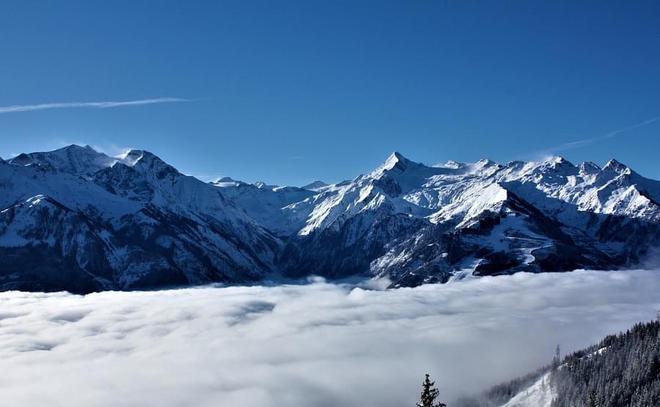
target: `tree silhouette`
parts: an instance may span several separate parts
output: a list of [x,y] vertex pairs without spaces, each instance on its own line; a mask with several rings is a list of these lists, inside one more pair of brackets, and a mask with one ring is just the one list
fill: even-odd
[[425,374],[425,379],[422,385],[422,390],[420,398],[420,402],[416,403],[417,407],[446,407],[446,404],[441,402],[435,403],[435,401],[439,395],[439,390],[435,388],[435,382],[431,381],[429,374]]
[[561,362],[561,354],[560,345],[557,345],[556,347],[554,356],[552,361],[552,365],[554,369],[557,369],[559,366]]
[[589,393],[587,405],[589,407],[599,407],[600,405],[599,401],[598,396],[595,390],[593,390]]

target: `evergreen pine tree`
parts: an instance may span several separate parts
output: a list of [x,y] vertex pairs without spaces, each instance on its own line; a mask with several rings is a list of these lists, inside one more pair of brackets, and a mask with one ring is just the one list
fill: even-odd
[[429,374],[425,374],[425,379],[422,385],[422,390],[420,400],[416,405],[419,407],[446,407],[446,404],[441,402],[435,403],[435,401],[439,395],[439,390],[435,388],[435,382],[431,381]]
[[552,365],[554,369],[557,369],[559,367],[561,360],[561,356],[560,345],[557,345],[556,347],[554,356],[552,361]]
[[598,396],[595,390],[592,390],[589,394],[587,405],[587,407],[599,407],[600,405],[599,401]]

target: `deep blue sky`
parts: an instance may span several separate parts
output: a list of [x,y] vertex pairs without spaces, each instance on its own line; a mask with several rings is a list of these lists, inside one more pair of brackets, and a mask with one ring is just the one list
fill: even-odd
[[[60,102],[124,101],[160,97],[188,98],[194,101],[101,109],[87,108],[54,109],[0,114],[0,156],[6,157],[19,152],[52,149],[67,143],[91,144],[113,152],[125,147],[147,148],[185,172],[207,178],[223,175],[286,184],[300,184],[316,179],[335,181],[353,177],[379,164],[394,149],[420,162],[469,161],[485,157],[500,161],[537,158],[556,145],[597,137],[660,116],[660,2],[540,1],[467,2],[457,1],[135,1],[15,1],[0,2],[0,107]],[[660,121],[607,138],[553,151],[573,161],[591,160],[601,164],[612,156],[653,178],[660,178]]]

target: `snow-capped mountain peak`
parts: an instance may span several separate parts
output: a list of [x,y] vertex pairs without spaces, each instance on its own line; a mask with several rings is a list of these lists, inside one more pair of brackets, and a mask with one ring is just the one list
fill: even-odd
[[615,159],[610,159],[603,168],[603,170],[608,171],[612,171],[620,174],[625,172],[629,173],[632,171],[629,167],[624,164],[621,163]]
[[35,163],[35,160],[29,155],[25,153],[22,153],[10,159],[9,161],[11,164],[25,166],[31,165]]
[[96,151],[90,146],[81,146],[73,144],[53,151],[45,152],[23,153],[9,160],[10,164],[22,166],[38,166],[44,169],[53,171],[73,174],[86,177],[90,177],[94,173],[101,169],[114,165],[117,160],[102,153]]
[[246,183],[242,181],[239,181],[227,176],[214,180],[210,184],[214,186],[223,188],[224,187],[236,187],[241,185],[245,185]]
[[418,179],[442,172],[439,168],[428,166],[421,163],[415,162],[405,157],[400,152],[393,152],[385,161],[367,176],[374,179],[379,179],[388,176],[398,177],[403,175],[413,177]]
[[143,150],[133,149],[128,149],[121,154],[116,157],[124,164],[128,166],[133,166],[142,158],[143,154]]
[[382,164],[369,174],[357,178],[358,182],[372,182],[376,180],[378,186],[390,195],[395,196],[412,190],[420,187],[431,177],[446,172],[446,169],[428,166],[408,159],[398,152],[394,152]]
[[444,168],[457,169],[461,168],[465,166],[465,163],[459,162],[453,160],[449,160],[444,163],[437,164],[433,165],[433,167]]
[[[372,171],[348,181],[329,185],[317,181],[302,188],[236,181],[228,176],[209,184],[182,173],[149,151],[133,149],[114,159],[89,147],[70,146],[50,152],[23,154],[0,164],[0,254],[7,253],[0,268],[0,287],[16,287],[31,280],[54,289],[86,290],[221,281],[233,282],[266,277],[271,273],[288,276],[322,275],[328,277],[345,277],[357,274],[388,278],[396,285],[413,285],[467,276],[530,271],[559,271],[582,267],[616,267],[638,263],[660,240],[660,183],[637,174],[628,167],[613,160],[602,169],[589,161],[576,166],[559,156],[535,162],[516,161],[503,165],[484,159],[470,163],[449,162],[435,167],[412,161],[396,151]],[[52,258],[43,278],[70,274],[71,283],[25,276],[23,271],[36,254]]]
[[128,151],[120,157],[119,163],[132,168],[148,177],[154,177],[157,179],[161,179],[184,176],[176,168],[167,163],[151,152],[144,150],[137,150],[133,149]]
[[403,171],[405,170],[407,165],[410,161],[406,158],[400,153],[395,151],[396,152],[391,153],[385,161],[376,171],[386,171],[393,170],[395,167]]
[[586,162],[582,162],[579,166],[580,173],[584,175],[590,175],[598,173],[601,169],[598,165],[590,161],[584,161]]
[[302,188],[304,189],[316,191],[326,187],[330,185],[320,180],[317,180],[303,186]]
[[131,149],[126,152],[120,156],[120,161],[127,166],[134,167],[138,165],[142,165],[153,166],[155,162],[158,165],[168,165],[164,161],[154,154],[146,150]]
[[570,161],[563,157],[564,156],[552,155],[554,156],[550,156],[543,160],[544,162],[549,163],[556,165],[573,165]]

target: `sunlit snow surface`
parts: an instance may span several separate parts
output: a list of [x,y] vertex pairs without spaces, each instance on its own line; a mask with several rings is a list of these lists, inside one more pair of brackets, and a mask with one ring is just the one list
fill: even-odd
[[321,283],[297,286],[208,288],[145,292],[108,292],[83,296],[13,292],[0,293],[0,399],[4,405],[21,406],[243,406],[413,406],[424,372],[432,373],[446,402],[530,370],[550,360],[557,343],[566,351],[583,347],[638,321],[652,319],[660,306],[660,273],[648,271],[582,272],[483,278],[448,284],[387,291],[373,291]]
[[528,388],[519,393],[506,403],[503,407],[550,407],[555,396],[550,375],[550,373],[546,373]]

